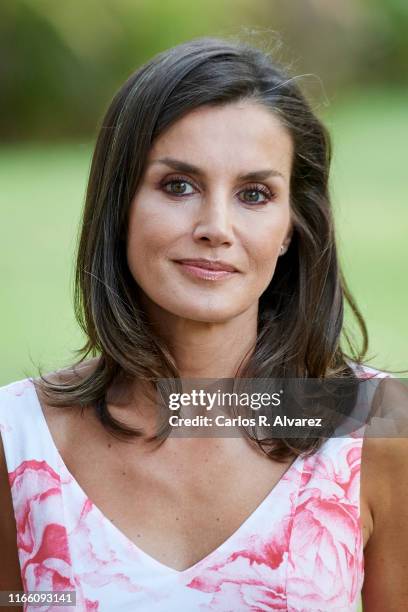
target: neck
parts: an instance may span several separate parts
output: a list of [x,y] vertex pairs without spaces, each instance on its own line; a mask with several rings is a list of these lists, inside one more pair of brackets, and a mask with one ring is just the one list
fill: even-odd
[[[154,330],[166,343],[175,360],[181,379],[230,379],[236,377],[238,369],[244,365],[255,347],[257,336],[258,303],[252,308],[227,321],[219,322],[200,322],[178,317],[160,309],[155,305],[147,310],[149,320]],[[113,385],[109,395],[110,411],[115,416],[115,403],[119,406],[124,401],[129,410],[129,423],[136,423],[138,427],[142,423],[149,435],[157,431],[156,414],[151,403],[146,398],[145,387],[137,382],[135,387],[125,389],[125,399],[120,400],[122,391]],[[228,391],[232,390],[228,387],[229,381],[225,380],[222,384],[226,387],[220,387],[221,382],[215,387]],[[188,380],[182,390],[186,392],[190,390]],[[119,414],[121,420],[124,416],[123,404]],[[197,438],[192,440],[197,445]],[[194,416],[198,413],[195,407]],[[208,438],[207,443],[212,444]],[[208,383],[203,383],[205,388]],[[214,390],[210,384],[210,390]]]
[[159,311],[155,308],[150,309],[149,318],[156,333],[164,339],[174,358],[182,378],[232,378],[236,376],[237,371],[248,358],[254,349],[257,336],[257,315],[258,303],[253,307],[231,319],[220,322],[208,322],[196,321],[176,316],[171,313]]

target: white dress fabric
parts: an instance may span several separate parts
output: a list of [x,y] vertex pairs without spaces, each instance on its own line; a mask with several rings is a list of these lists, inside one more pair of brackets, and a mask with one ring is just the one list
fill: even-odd
[[[28,378],[0,388],[0,427],[5,453],[17,528],[17,541],[22,580],[25,590],[60,591],[76,591],[76,606],[26,606],[24,610],[119,612],[225,612],[285,610],[293,612],[312,611],[357,611],[364,576],[362,535],[360,525],[360,474],[362,437],[329,438],[310,458],[298,457],[262,502],[231,536],[203,559],[184,571],[175,570],[152,558],[121,532],[94,504],[69,472],[56,447],[44,416],[32,379]],[[360,372],[361,377],[384,375],[366,366]]]

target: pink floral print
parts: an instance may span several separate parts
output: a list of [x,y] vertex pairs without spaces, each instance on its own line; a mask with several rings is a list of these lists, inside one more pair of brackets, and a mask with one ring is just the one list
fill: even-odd
[[[61,507],[61,485],[59,477],[45,461],[28,460],[23,462],[13,471],[8,474],[14,502],[17,531],[17,543],[20,553],[21,569],[23,585],[28,591],[28,583],[35,590],[41,588],[45,590],[67,590],[73,587],[70,577],[70,563],[67,533],[63,526],[58,523],[43,523],[35,520],[38,515],[37,508],[46,515],[53,514],[57,517]],[[31,494],[28,493],[31,488]]]
[[317,452],[306,458],[298,457],[260,505],[227,540],[198,563],[184,571],[177,571],[152,558],[129,539],[95,506],[69,472],[57,450],[45,420],[32,380],[26,379],[0,388],[0,431],[4,445],[17,527],[17,542],[24,590],[76,591],[77,607],[26,606],[26,610],[73,610],[103,612],[129,611],[154,612],[214,611],[225,612],[286,610],[292,612],[357,610],[364,575],[359,496],[362,437],[331,438]]

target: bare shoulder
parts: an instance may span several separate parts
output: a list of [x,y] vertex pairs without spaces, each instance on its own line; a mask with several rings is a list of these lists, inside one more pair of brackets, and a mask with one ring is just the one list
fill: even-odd
[[377,402],[372,425],[368,427],[363,446],[361,478],[362,501],[369,509],[372,525],[370,536],[365,549],[365,579],[363,591],[364,608],[372,612],[385,609],[394,610],[402,609],[408,599],[408,590],[406,578],[408,571],[408,435],[407,420],[408,392],[406,387],[397,379],[384,379]]
[[382,520],[386,520],[386,514],[388,506],[397,494],[401,502],[403,494],[408,494],[408,490],[403,487],[408,486],[408,387],[397,379],[391,378],[383,378],[380,383],[373,401],[373,407],[370,420],[366,428],[362,454],[361,484],[362,488],[362,497],[369,507],[372,514],[374,526]]
[[388,497],[395,494],[395,488],[402,494],[404,483],[408,484],[408,437],[389,437],[385,438],[375,437],[364,439],[362,457],[362,485],[365,491],[365,497],[375,517],[379,517],[383,514],[385,509],[384,505]]

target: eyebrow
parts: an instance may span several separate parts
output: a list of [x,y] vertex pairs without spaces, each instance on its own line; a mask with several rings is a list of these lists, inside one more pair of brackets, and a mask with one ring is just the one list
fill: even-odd
[[[157,159],[152,161],[151,165],[160,163],[165,165],[172,169],[180,172],[184,172],[194,174],[203,178],[205,172],[198,167],[186,162],[168,157]],[[262,181],[271,177],[279,177],[284,178],[283,174],[272,168],[271,169],[267,169],[250,172],[239,176],[238,179],[243,181],[245,180]]]

